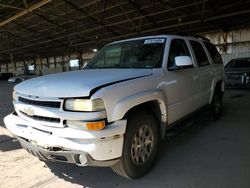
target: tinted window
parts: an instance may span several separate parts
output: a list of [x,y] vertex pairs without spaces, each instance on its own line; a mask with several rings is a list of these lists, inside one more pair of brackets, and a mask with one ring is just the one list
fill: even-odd
[[235,62],[235,66],[233,67],[238,68],[250,68],[250,60],[246,59],[242,60],[236,60]]
[[210,64],[208,58],[202,45],[198,42],[194,41],[190,41],[190,43],[193,49],[198,65],[201,66],[209,65]]
[[213,60],[215,64],[223,64],[222,58],[221,57],[219,53],[214,45],[210,43],[205,43],[205,45],[211,56],[211,57]]
[[225,67],[228,68],[250,68],[250,59],[234,59],[230,61]]
[[169,53],[168,64],[168,69],[176,69],[177,67],[175,63],[175,57],[180,56],[190,56],[190,53],[188,49],[187,45],[185,41],[181,39],[176,39],[172,40]]

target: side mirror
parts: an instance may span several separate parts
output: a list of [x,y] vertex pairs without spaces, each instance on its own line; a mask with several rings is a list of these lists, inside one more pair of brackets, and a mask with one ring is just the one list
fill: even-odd
[[175,62],[176,66],[181,68],[182,67],[193,66],[193,64],[192,60],[190,56],[179,56],[175,57]]

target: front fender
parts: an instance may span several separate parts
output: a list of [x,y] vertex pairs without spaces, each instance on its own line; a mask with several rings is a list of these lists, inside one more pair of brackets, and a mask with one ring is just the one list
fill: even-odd
[[125,98],[119,101],[116,105],[112,113],[111,120],[112,121],[116,121],[122,119],[127,112],[134,107],[149,101],[157,101],[159,104],[162,116],[161,117],[162,123],[167,122],[167,113],[166,100],[161,90],[149,90],[151,91],[147,91],[141,92]]

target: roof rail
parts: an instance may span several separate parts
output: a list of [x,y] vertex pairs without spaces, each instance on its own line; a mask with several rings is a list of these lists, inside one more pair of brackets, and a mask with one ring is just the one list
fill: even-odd
[[198,38],[208,42],[209,42],[211,41],[207,38],[201,35],[197,34],[190,33],[186,33],[180,32],[182,33],[177,33],[177,35],[185,36]]

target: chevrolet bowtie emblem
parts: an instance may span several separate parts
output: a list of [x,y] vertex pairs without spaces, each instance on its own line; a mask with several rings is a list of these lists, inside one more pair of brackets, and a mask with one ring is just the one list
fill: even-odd
[[26,108],[24,108],[24,113],[25,113],[29,116],[34,116],[34,110],[30,107]]

